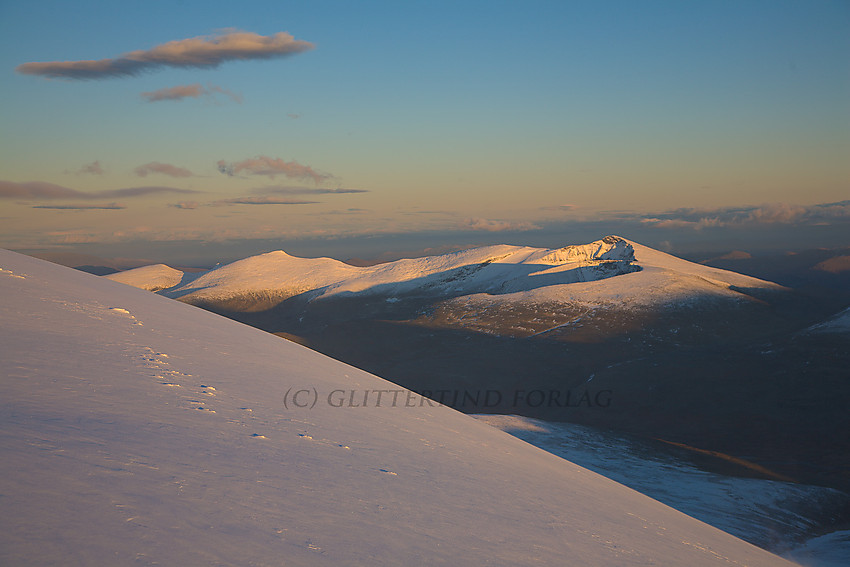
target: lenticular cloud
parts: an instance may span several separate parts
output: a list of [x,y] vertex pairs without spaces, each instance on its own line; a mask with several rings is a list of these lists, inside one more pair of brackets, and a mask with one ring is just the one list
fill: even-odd
[[43,76],[49,78],[60,78],[82,80],[133,76],[164,67],[215,67],[226,61],[265,59],[277,58],[313,49],[314,45],[308,41],[296,40],[290,33],[280,32],[270,36],[262,36],[252,32],[232,31],[213,36],[203,36],[168,42],[147,50],[137,50],[112,59],[73,61],[36,62],[24,63],[16,68],[17,73]]

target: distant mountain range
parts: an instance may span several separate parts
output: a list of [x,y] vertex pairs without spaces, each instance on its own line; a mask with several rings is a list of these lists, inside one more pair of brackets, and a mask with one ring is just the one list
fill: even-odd
[[279,335],[408,387],[443,403],[471,413],[505,413],[595,425],[692,447],[696,458],[717,452],[714,464],[744,473],[850,488],[850,419],[846,410],[850,394],[850,334],[815,332],[848,304],[839,292],[812,296],[764,280],[684,260],[618,236],[609,236],[588,244],[549,249],[502,245],[360,267],[327,258],[297,258],[278,250],[197,273],[186,273],[158,264],[104,277],[208,309]]
[[[378,296],[399,300],[406,296],[452,298],[483,294],[514,303],[539,302],[635,305],[663,304],[712,297],[747,299],[748,290],[781,290],[780,286],[736,273],[691,263],[616,236],[609,236],[590,244],[548,249],[504,245],[490,246],[437,256],[402,260],[365,267],[356,267],[328,258],[309,259],[293,257],[282,251],[271,252],[217,267],[207,272],[187,274],[163,265],[147,266],[110,275],[111,279],[195,304],[222,304],[228,302],[250,302],[252,311],[296,297],[309,302],[333,297]],[[601,284],[596,282],[627,275]]]

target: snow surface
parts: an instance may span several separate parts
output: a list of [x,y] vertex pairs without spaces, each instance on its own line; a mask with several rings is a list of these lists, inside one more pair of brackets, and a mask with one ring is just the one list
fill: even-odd
[[[488,246],[444,255],[402,260],[368,267],[356,267],[328,258],[309,259],[293,257],[279,250],[218,267],[188,282],[166,290],[161,294],[191,302],[216,301],[238,298],[266,299],[276,301],[303,294],[309,299],[356,294],[382,294],[394,296],[412,293],[475,297],[488,301],[521,301],[652,305],[705,297],[748,298],[734,288],[757,288],[780,289],[777,285],[744,275],[692,263],[616,236],[609,236],[589,244],[550,249],[503,245]],[[146,289],[151,289],[150,275],[137,269],[104,277]]]
[[850,530],[840,530],[811,539],[803,546],[789,553],[788,557],[807,567],[847,567],[850,554]]
[[703,471],[669,453],[659,454],[656,448],[634,439],[577,424],[559,423],[512,415],[476,415],[479,420],[546,450],[621,483],[714,526],[770,550],[805,562],[807,566],[832,567],[836,556],[850,557],[850,532],[839,532],[833,537],[819,537],[800,544],[807,537],[821,529],[824,519],[850,504],[850,496],[834,489],[761,479],[732,477]]
[[163,264],[156,264],[133,269],[127,271],[114,273],[110,279],[118,282],[123,283],[151,291],[157,291],[163,289],[171,288],[180,284],[184,277],[184,273],[180,271]]
[[[445,407],[435,407],[395,385],[300,346],[202,310],[94,276],[6,251],[0,251],[0,316],[2,320],[0,404],[0,565],[681,565],[786,565],[784,560],[610,480]],[[336,407],[333,391],[352,392],[351,401],[370,391],[366,407]],[[380,408],[374,397],[384,391]]]
[[846,333],[850,332],[850,308],[847,308],[826,321],[812,326],[805,330],[808,332],[823,332]]

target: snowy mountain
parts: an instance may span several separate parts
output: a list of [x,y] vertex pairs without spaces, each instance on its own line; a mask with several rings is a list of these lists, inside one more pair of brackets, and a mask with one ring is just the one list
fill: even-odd
[[625,487],[377,377],[252,328],[152,294],[4,250],[0,254],[3,378],[0,387],[2,454],[0,461],[0,563],[11,565],[460,565],[791,565],[780,558]]
[[[327,258],[296,258],[279,251],[245,259],[199,274],[186,274],[157,293],[196,305],[284,337],[469,413],[502,413],[603,427],[733,456],[763,467],[767,478],[788,479],[850,490],[850,419],[846,411],[850,382],[845,378],[850,356],[843,334],[800,333],[846,306],[837,294],[818,299],[745,275],[692,263],[615,235],[588,244],[551,249],[499,245],[360,268]],[[140,269],[105,277],[147,289],[160,286],[161,267],[150,273]]]
[[[590,244],[548,249],[502,245],[483,247],[445,255],[403,260],[366,267],[356,267],[328,258],[309,259],[293,257],[282,251],[271,252],[215,268],[187,282],[181,282],[173,272],[169,272],[173,285],[160,293],[191,303],[206,304],[254,301],[252,309],[267,308],[298,295],[310,301],[323,298],[380,295],[394,299],[404,295],[437,296],[444,298],[486,294],[488,300],[547,302],[597,304],[603,302],[626,304],[653,304],[711,296],[746,298],[746,289],[781,289],[776,285],[746,276],[685,261],[616,236],[609,236]],[[158,288],[163,281],[162,266],[150,266],[105,277],[146,289]]]
[[156,292],[165,289],[172,288],[182,283],[187,275],[180,271],[172,268],[164,264],[157,264],[136,268],[128,271],[113,273],[109,279],[143,289]]

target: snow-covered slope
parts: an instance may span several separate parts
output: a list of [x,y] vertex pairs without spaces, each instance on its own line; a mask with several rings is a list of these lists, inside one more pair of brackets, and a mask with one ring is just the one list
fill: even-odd
[[185,275],[183,272],[170,267],[164,264],[157,264],[132,269],[112,274],[109,279],[122,283],[150,291],[157,291],[178,286],[183,280]]
[[805,331],[809,332],[820,333],[820,332],[839,333],[850,333],[850,308],[847,308],[837,314],[829,319],[821,323],[812,326]]
[[0,267],[2,381],[0,385],[0,563],[11,565],[602,565],[785,565],[783,560],[616,483],[444,407],[436,407],[390,383],[299,346],[204,311],[96,277],[1,250]]
[[[680,454],[667,451],[660,452],[645,441],[618,435],[612,432],[568,423],[551,422],[512,415],[478,415],[478,419],[550,452],[626,485],[734,535],[783,555],[805,554],[805,565],[821,567],[847,564],[831,560],[842,549],[845,557],[850,557],[850,540],[840,541],[840,533],[829,539],[821,537],[832,519],[850,504],[850,496],[834,489],[772,480],[726,476],[697,469]],[[819,536],[804,544],[805,537]]]
[[[355,267],[327,258],[309,259],[293,257],[281,251],[272,252],[216,268],[192,280],[163,291],[164,295],[193,303],[205,303],[237,299],[260,301],[273,304],[302,293],[308,299],[342,296],[382,294],[389,297],[410,294],[456,297],[477,294],[497,296],[499,301],[566,302],[604,302],[654,304],[698,297],[747,297],[739,291],[748,288],[779,288],[775,284],[734,273],[688,262],[616,236],[609,236],[589,244],[550,249],[503,245],[489,246],[445,255],[403,260],[369,267]],[[132,276],[110,275],[110,279],[149,289],[152,285],[138,272]]]

